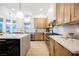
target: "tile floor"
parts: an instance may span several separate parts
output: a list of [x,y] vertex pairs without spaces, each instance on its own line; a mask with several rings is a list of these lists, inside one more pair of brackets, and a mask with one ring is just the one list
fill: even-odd
[[47,47],[45,43],[45,41],[31,41],[31,47],[28,52],[27,55],[28,56],[49,56],[49,52]]

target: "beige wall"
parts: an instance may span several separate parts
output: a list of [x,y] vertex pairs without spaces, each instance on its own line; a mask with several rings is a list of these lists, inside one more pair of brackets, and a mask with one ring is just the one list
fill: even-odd
[[50,22],[54,20],[56,20],[56,4],[54,3],[55,4],[51,4],[51,6],[49,8],[47,13],[49,21]]

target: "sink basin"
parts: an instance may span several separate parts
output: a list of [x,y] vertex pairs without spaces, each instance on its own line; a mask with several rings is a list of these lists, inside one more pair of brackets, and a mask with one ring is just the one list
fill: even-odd
[[64,40],[73,41],[77,41],[79,40],[69,37],[64,37],[62,36],[60,37],[66,39]]
[[79,40],[73,39],[69,39],[68,40],[73,41],[77,41]]

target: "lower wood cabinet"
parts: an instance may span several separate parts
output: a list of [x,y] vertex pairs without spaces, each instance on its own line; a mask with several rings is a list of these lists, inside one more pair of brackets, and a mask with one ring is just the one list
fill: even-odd
[[55,42],[55,56],[71,56],[73,54],[61,45],[59,43]]
[[55,45],[54,44],[54,40],[50,39],[49,42],[49,46],[50,44],[49,49],[49,54],[50,56],[54,56],[55,50],[54,49]]
[[53,39],[49,39],[49,46],[48,44],[49,48],[49,55],[52,56],[72,56],[72,53],[61,45],[54,40]]
[[37,32],[36,34],[35,32],[34,39],[36,41],[43,41],[44,39],[44,33],[42,32]]

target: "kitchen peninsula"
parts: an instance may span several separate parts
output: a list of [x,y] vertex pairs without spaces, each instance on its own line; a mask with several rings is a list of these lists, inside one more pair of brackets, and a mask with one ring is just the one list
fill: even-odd
[[25,56],[27,53],[30,47],[30,34],[2,34],[4,35],[0,35],[0,55],[3,56]]
[[[52,46],[50,45],[51,48],[48,49],[50,50],[50,55],[55,55],[55,56],[79,56],[79,41],[77,39],[67,38],[61,36],[57,36],[57,35],[51,35],[49,36],[49,40],[51,44],[54,44]],[[51,51],[53,51],[51,52]],[[52,53],[52,52],[54,52]]]

